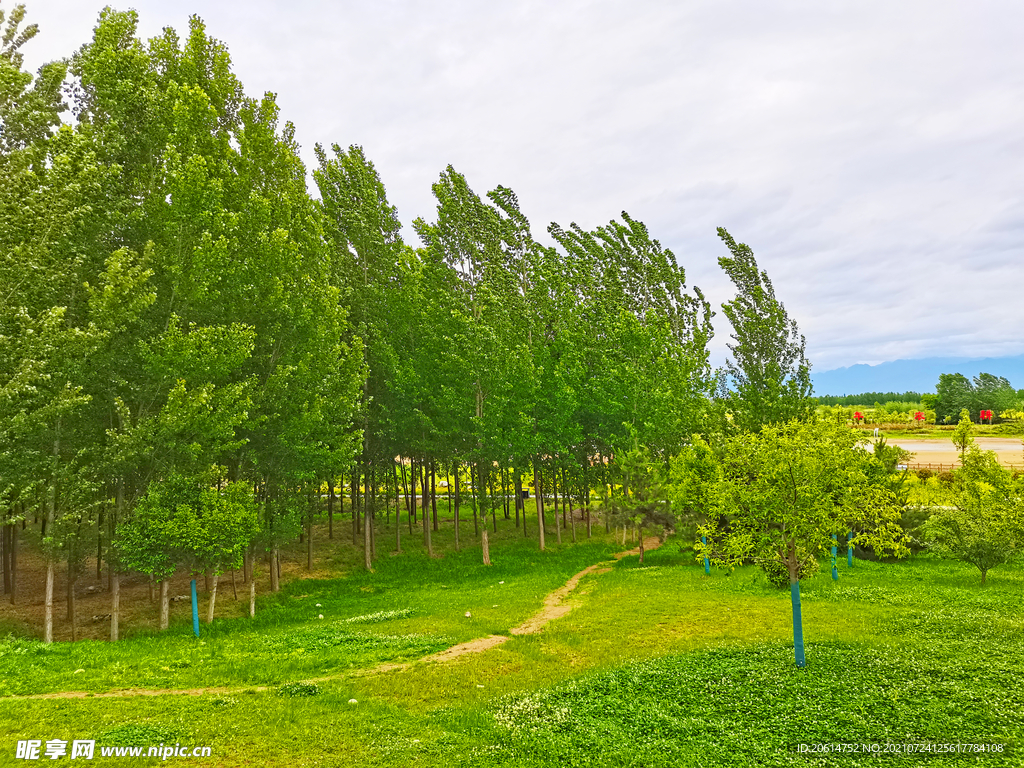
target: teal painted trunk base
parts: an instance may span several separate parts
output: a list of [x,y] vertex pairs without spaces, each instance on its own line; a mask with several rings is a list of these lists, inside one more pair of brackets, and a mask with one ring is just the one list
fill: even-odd
[[198,608],[197,594],[196,579],[191,579],[191,597],[193,626],[193,630],[196,637],[200,636]]
[[791,583],[791,592],[793,623],[794,649],[796,666],[801,667],[806,666],[803,639],[799,581]]

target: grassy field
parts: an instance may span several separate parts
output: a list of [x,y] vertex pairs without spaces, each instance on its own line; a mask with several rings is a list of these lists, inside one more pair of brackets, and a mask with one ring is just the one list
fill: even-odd
[[[17,739],[96,739],[98,744],[210,746],[212,756],[186,760],[194,765],[401,766],[495,766],[1020,765],[1024,728],[1024,567],[996,569],[982,588],[976,570],[924,556],[894,564],[858,562],[833,583],[826,568],[803,585],[808,667],[797,670],[792,661],[789,595],[772,588],[754,567],[705,574],[675,540],[648,554],[643,566],[629,556],[606,572],[586,576],[571,597],[574,610],[535,635],[511,637],[499,647],[444,663],[418,662],[380,673],[364,673],[379,662],[415,660],[460,641],[507,631],[540,607],[543,597],[574,573],[622,548],[605,536],[539,553],[534,544],[504,533],[497,537],[492,568],[484,567],[475,548],[434,561],[418,553],[380,559],[376,573],[290,582],[281,594],[262,599],[257,620],[219,619],[197,641],[183,622],[163,636],[143,634],[119,643],[42,644],[9,637],[0,647],[0,765],[25,764],[14,757]],[[820,753],[811,744],[931,744],[928,754]],[[224,689],[198,696],[103,696],[103,692],[131,686],[174,689],[215,686]],[[1002,753],[941,753],[951,744],[1000,744]],[[153,765],[158,758],[98,757],[97,761],[120,765]],[[20,698],[59,691],[92,692],[83,698]],[[315,686],[288,685],[317,678]]]

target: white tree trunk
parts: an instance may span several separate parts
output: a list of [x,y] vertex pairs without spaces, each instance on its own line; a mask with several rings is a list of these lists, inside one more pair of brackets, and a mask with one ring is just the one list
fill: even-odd
[[44,599],[44,643],[52,643],[53,639],[53,599],[55,567],[52,562],[48,562],[46,570],[45,592]]
[[119,637],[119,604],[120,600],[119,585],[119,574],[115,573],[111,573],[111,597],[112,601],[111,620],[111,641],[117,641]]
[[215,603],[217,594],[217,590],[219,578],[219,575],[215,570],[212,574],[211,587],[209,593],[209,597],[207,617],[207,623],[209,624],[213,622],[215,611]]
[[160,621],[159,626],[160,630],[166,630],[169,625],[169,587],[168,578],[163,578],[160,583]]

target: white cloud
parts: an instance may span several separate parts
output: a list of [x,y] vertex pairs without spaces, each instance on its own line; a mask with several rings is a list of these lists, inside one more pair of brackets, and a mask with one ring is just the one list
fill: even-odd
[[[803,331],[816,369],[922,355],[1006,355],[1022,353],[1021,252],[1024,227],[1020,188],[1024,144],[1024,51],[1016,37],[1024,19],[1024,6],[1013,2],[775,2],[705,0],[701,2],[408,2],[193,3],[135,0],[145,36],[168,24],[184,29],[189,11],[204,17],[210,33],[228,42],[239,77],[251,94],[275,91],[284,117],[296,123],[307,163],[315,143],[362,144],[380,172],[404,222],[433,213],[430,185],[449,162],[481,193],[501,183],[515,189],[539,236],[550,220],[596,227],[625,210],[642,219],[717,304],[732,293],[715,262],[724,249],[714,232],[721,225],[752,247]],[[43,31],[25,50],[33,64],[65,54],[87,40],[98,12],[75,0],[28,0],[29,16]],[[718,353],[730,331],[720,312]]]

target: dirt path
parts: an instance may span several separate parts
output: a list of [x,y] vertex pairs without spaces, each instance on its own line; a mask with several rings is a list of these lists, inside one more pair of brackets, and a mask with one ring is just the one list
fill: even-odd
[[[504,643],[513,635],[517,636],[539,633],[548,623],[564,616],[572,610],[573,605],[566,601],[584,576],[603,573],[611,570],[612,561],[603,561],[587,567],[573,576],[562,586],[547,595],[540,610],[520,625],[509,630],[510,635],[491,635],[458,644],[438,653],[408,662],[380,665],[363,670],[337,675],[308,679],[303,682],[319,683],[354,676],[359,677],[406,669],[418,663],[445,663],[470,654],[481,653]],[[248,691],[265,692],[278,686],[217,687],[155,690],[151,689],[130,689],[99,693],[77,692],[59,692],[11,697],[17,699],[67,699],[90,698],[120,698],[124,697],[174,695],[183,696],[220,695]],[[658,537],[644,538],[645,551],[649,551],[659,547],[662,543]],[[614,560],[639,554],[640,550],[636,548],[614,554]]]

